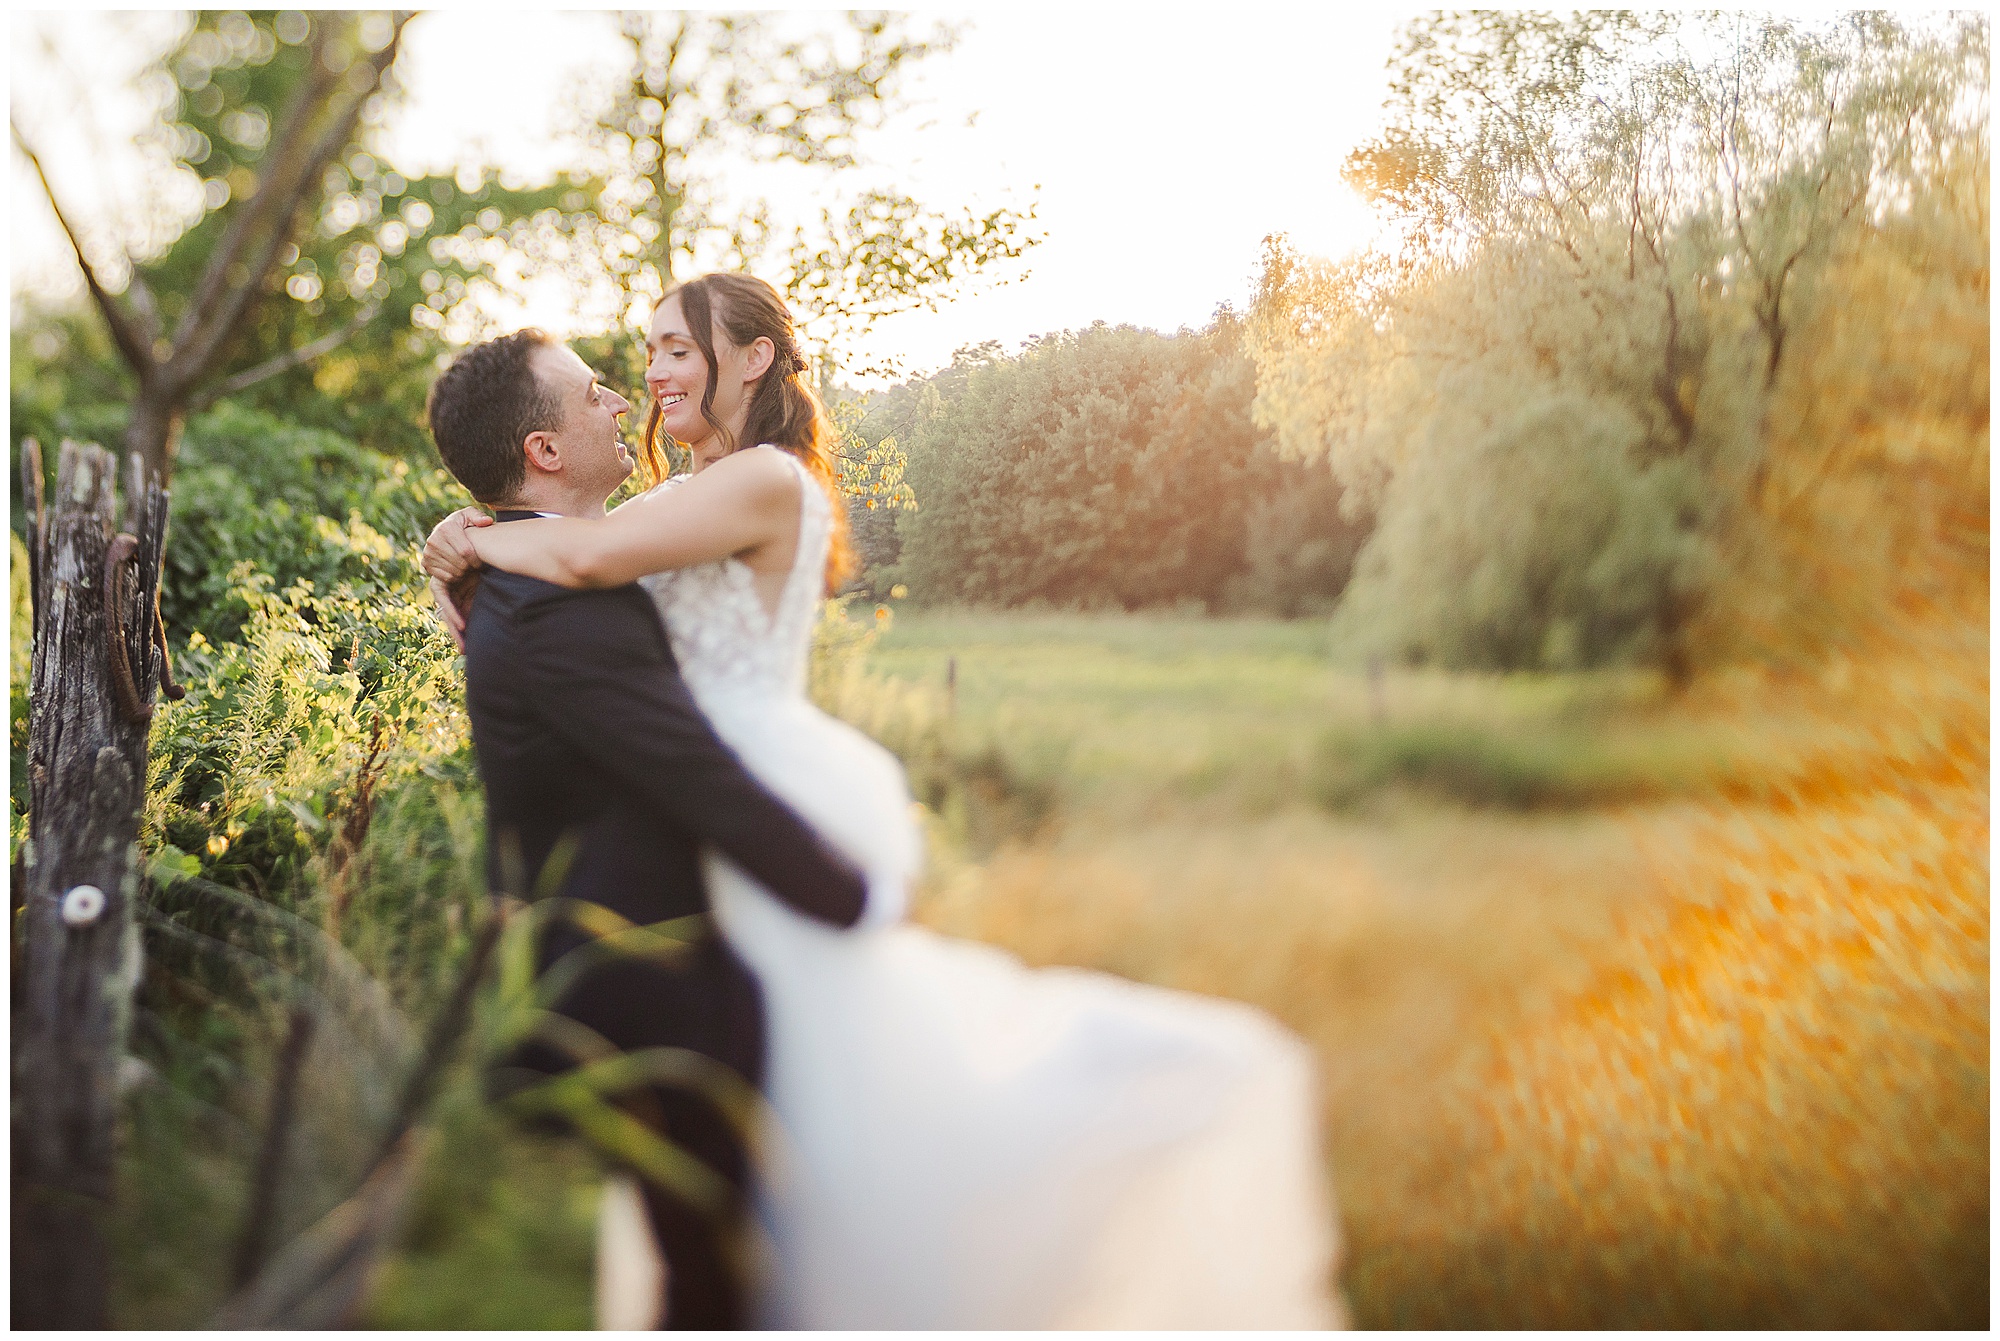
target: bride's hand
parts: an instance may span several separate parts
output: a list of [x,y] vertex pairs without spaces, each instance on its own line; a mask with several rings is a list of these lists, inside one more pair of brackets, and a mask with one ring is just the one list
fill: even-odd
[[469,528],[491,526],[494,520],[475,508],[463,508],[449,515],[438,523],[429,534],[422,554],[422,567],[429,576],[448,584],[453,583],[469,569],[481,566],[480,556],[468,533]]
[[478,570],[469,570],[468,575],[460,580],[460,596],[454,596],[454,588],[435,577],[429,578],[428,586],[441,620],[459,652],[464,652],[465,613],[470,608],[472,596],[477,587]]
[[467,508],[450,515],[438,524],[428,536],[421,564],[429,578],[428,585],[442,620],[456,647],[462,652],[465,617],[476,589],[481,560],[467,533],[467,528],[493,525],[492,519],[475,509]]

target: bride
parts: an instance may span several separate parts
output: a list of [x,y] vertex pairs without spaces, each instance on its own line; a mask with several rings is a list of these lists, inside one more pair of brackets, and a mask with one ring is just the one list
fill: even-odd
[[[1249,1007],[1071,969],[1028,970],[1004,953],[904,923],[902,906],[870,906],[858,930],[838,931],[795,914],[724,860],[710,855],[706,874],[719,925],[765,992],[769,1056],[755,1200],[763,1238],[757,1321],[771,1328],[1325,1328],[1344,1320],[1331,1287],[1336,1235],[1323,1186],[1310,1058],[1304,1044]],[[922,844],[899,763],[871,740],[813,707],[805,695],[806,662],[823,592],[851,566],[829,455],[831,429],[806,379],[789,312],[772,286],[741,274],[711,274],[679,286],[657,305],[646,338],[652,410],[642,451],[654,487],[601,520],[562,518],[496,527],[470,508],[441,522],[425,551],[426,569],[447,582],[476,562],[579,588],[642,582],[656,601],[686,683],[717,733],[755,775],[871,874],[871,889],[906,889],[919,870]],[[666,479],[662,430],[691,449],[692,474]]]

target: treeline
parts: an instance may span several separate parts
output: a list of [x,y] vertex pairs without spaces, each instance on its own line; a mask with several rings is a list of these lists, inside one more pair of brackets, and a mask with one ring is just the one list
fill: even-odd
[[1989,282],[1987,23],[1974,15],[1907,25],[1877,13],[1810,22],[1739,16],[1479,13],[1412,20],[1389,67],[1389,124],[1350,158],[1345,175],[1384,212],[1390,242],[1335,264],[1268,243],[1251,311],[1175,337],[1109,326],[1049,337],[1009,356],[992,344],[964,351],[949,369],[873,398],[854,438],[858,448],[900,446],[916,508],[857,515],[870,586],[924,601],[1334,613],[1336,644],[1351,653],[1473,669],[1657,665],[1678,678],[1730,659],[1813,656],[1876,631],[1885,612],[1983,596],[1987,548]]
[[1226,310],[1205,330],[1174,335],[1107,325],[1042,338],[1012,356],[989,344],[962,351],[948,369],[875,398],[855,431],[866,444],[899,443],[915,509],[862,511],[855,531],[874,591],[903,586],[917,601],[1094,608],[1173,606],[1295,614],[1330,610],[1345,585],[1366,523],[1342,516],[1342,488],[1323,464],[1288,462],[1251,418],[1256,376],[1241,320]]
[[1271,246],[1249,324],[1259,373],[1254,415],[1292,455],[1321,462],[1379,519],[1335,620],[1345,645],[1461,667],[1559,667],[1644,662],[1684,675],[1716,660],[1807,655],[1870,634],[1886,611],[1984,597],[1988,530],[1989,164],[1986,19],[1969,15],[1914,28],[1878,14],[1811,23],[1744,17],[1482,14],[1416,20],[1391,65],[1390,125],[1349,160],[1348,175],[1398,226],[1399,245],[1333,265]]

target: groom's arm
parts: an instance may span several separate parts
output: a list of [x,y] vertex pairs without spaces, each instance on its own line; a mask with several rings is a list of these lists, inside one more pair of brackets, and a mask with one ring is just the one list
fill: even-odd
[[711,844],[772,893],[813,917],[845,928],[857,922],[866,902],[865,876],[755,779],[713,731],[669,660],[663,631],[649,600],[633,587],[555,596],[522,612],[517,630],[518,668],[539,700],[536,705],[557,735],[632,788],[662,816],[701,842]]

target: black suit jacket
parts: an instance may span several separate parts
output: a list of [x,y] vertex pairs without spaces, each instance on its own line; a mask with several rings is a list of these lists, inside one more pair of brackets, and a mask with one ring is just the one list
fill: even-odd
[[[862,873],[823,843],[797,814],[749,775],[707,724],[683,682],[653,604],[638,586],[576,592],[519,575],[487,570],[472,604],[465,631],[467,701],[488,808],[488,869],[492,888],[524,896],[543,892],[544,868],[565,836],[575,840],[553,892],[601,905],[642,926],[710,910],[697,852],[711,844],[771,892],[807,914],[841,927],[854,924],[866,903]],[[711,934],[674,964],[615,957],[580,977],[551,1007],[623,1050],[658,1045],[688,1047],[725,1062],[754,1084],[762,1081],[762,1010],[754,979],[718,936]],[[546,1040],[532,1040],[501,1060],[489,1082],[498,1094],[572,1065],[577,1059]],[[545,931],[538,955],[543,969],[590,937],[560,920]]]

